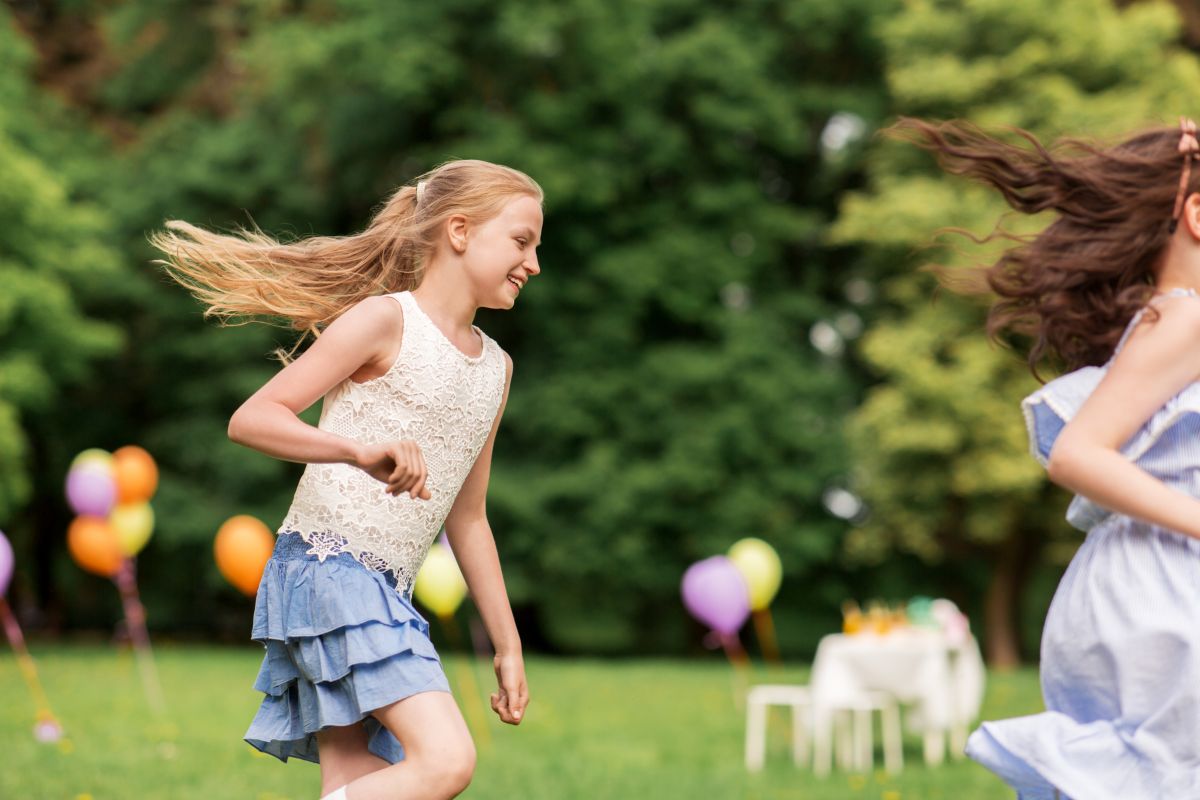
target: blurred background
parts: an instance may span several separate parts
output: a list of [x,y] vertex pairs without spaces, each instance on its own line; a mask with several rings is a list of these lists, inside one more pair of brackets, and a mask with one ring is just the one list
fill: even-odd
[[[987,302],[940,292],[924,264],[964,267],[987,262],[996,249],[937,232],[947,226],[987,235],[1005,208],[982,188],[944,177],[925,154],[876,135],[901,114],[1101,138],[1198,112],[1200,5],[1092,0],[444,0],[440,1],[7,0],[0,14],[0,517],[16,556],[8,600],[26,635],[69,677],[77,643],[121,641],[121,599],[108,580],[80,571],[67,553],[64,475],[80,450],[138,444],[154,455],[160,471],[154,538],[138,558],[138,582],[154,642],[232,646],[247,667],[229,673],[249,691],[257,654],[248,641],[251,602],[223,579],[212,557],[214,532],[232,514],[253,514],[274,529],[288,505],[300,470],[227,441],[229,414],[279,367],[270,352],[295,341],[289,330],[258,325],[222,328],[202,320],[200,306],[152,265],[146,235],[171,217],[222,230],[252,222],[279,236],[355,233],[393,189],[450,157],[494,160],[529,172],[547,192],[541,276],[512,313],[482,312],[479,321],[518,365],[493,464],[489,511],[527,653],[552,665],[700,660],[722,667],[679,600],[686,566],[753,535],[777,550],[784,573],[772,610],[783,661],[803,666],[823,635],[842,626],[842,601],[946,596],[964,610],[993,669],[1036,661],[1040,625],[1056,582],[1080,539],[1062,520],[1068,496],[1050,485],[1028,452],[1018,401],[1037,386],[1020,352],[990,344],[982,331]],[[725,689],[733,746],[730,796],[787,797],[787,768],[759,796],[740,782],[737,717]],[[13,667],[0,688],[12,708],[21,690]],[[221,720],[231,749],[249,719]],[[1046,221],[1010,219],[1007,227],[1029,233]],[[1022,689],[1037,711],[1035,678],[1026,670]],[[27,736],[20,708],[7,734]],[[253,763],[265,775],[293,772]]]

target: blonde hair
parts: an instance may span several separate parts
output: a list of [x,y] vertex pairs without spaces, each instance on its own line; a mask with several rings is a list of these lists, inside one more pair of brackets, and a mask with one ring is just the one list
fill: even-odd
[[164,230],[151,234],[149,242],[166,256],[155,262],[206,306],[204,314],[230,326],[255,321],[285,321],[290,328],[318,335],[320,330],[358,301],[375,294],[409,290],[419,286],[428,259],[434,251],[441,226],[452,215],[461,214],[477,224],[497,216],[509,199],[529,195],[541,203],[544,197],[540,186],[525,174],[509,167],[478,160],[450,160],[399,189],[380,207],[364,231],[350,236],[315,236],[284,243],[256,228],[237,228],[232,234],[214,233],[180,220],[167,220]]

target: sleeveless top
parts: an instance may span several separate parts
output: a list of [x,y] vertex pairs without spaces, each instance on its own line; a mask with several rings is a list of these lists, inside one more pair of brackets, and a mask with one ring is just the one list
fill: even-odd
[[506,381],[505,359],[501,347],[474,325],[484,345],[479,356],[469,356],[457,348],[425,314],[409,291],[386,295],[401,303],[404,319],[401,349],[386,374],[360,383],[347,378],[324,396],[318,428],[366,444],[412,439],[420,447],[427,469],[428,500],[389,495],[384,484],[352,464],[311,463],[306,466],[279,532],[297,532],[310,546],[307,553],[324,559],[346,551],[371,570],[394,573],[397,592],[407,596],[430,545],[439,532],[462,485],[486,443],[502,399]]
[[[1166,484],[1193,496],[1200,497],[1200,382],[1194,382],[1183,389],[1150,417],[1120,449],[1123,455]],[[1105,366],[1086,366],[1049,382],[1022,401],[1032,455],[1045,467],[1048,463],[1050,452],[1057,437],[1098,385],[1146,311],[1146,306],[1134,315]],[[1073,526],[1086,532],[1110,517],[1113,513],[1078,494],[1069,505],[1066,519]],[[1174,289],[1151,300],[1150,304],[1168,297],[1198,295],[1193,289]]]

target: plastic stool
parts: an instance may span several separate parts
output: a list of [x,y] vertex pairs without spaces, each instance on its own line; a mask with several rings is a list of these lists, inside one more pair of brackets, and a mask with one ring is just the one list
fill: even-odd
[[759,685],[751,688],[747,696],[747,723],[745,745],[745,764],[749,771],[761,771],[765,760],[767,717],[768,707],[772,705],[790,706],[792,710],[793,734],[792,750],[794,764],[799,765],[806,763],[810,725],[811,699],[808,687],[787,685]]

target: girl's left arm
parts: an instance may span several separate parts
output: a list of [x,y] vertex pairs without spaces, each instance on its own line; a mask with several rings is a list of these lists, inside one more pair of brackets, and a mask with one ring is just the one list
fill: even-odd
[[492,707],[504,722],[519,724],[528,701],[528,696],[521,645],[505,586],[494,538],[486,516],[486,497],[494,441],[507,401],[512,372],[512,359],[505,353],[506,382],[502,401],[486,443],[466,479],[446,519],[445,527],[453,552],[468,585],[472,599],[479,610],[495,651],[494,665],[499,691],[491,696]]

